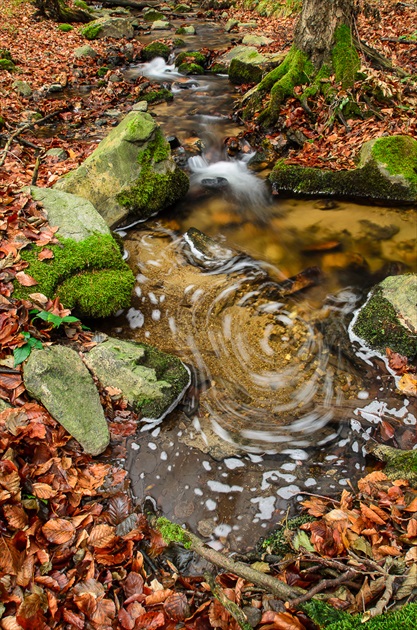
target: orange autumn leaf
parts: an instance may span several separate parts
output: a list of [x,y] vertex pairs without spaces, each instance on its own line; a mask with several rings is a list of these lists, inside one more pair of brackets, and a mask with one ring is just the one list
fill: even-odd
[[399,391],[403,394],[408,396],[417,397],[417,379],[415,375],[409,373],[405,373],[401,378],[397,386]]
[[4,515],[7,521],[9,526],[13,529],[19,530],[23,530],[27,526],[28,522],[28,517],[25,511],[22,506],[18,505],[4,505],[3,508]]
[[42,261],[45,260],[54,258],[54,254],[53,251],[47,248],[44,248],[38,255],[38,260]]
[[403,509],[408,512],[417,512],[417,497],[415,497],[408,506]]
[[383,556],[393,556],[393,557],[401,555],[401,550],[395,547],[388,545],[381,545],[376,548],[378,555]]
[[33,277],[29,275],[22,271],[21,271],[16,274],[16,279],[22,286],[26,286],[27,287],[37,285],[38,283]]
[[52,488],[49,484],[39,482],[35,482],[32,486],[33,494],[37,497],[41,499],[49,499],[57,495],[57,491]]
[[73,537],[75,533],[75,528],[73,524],[69,521],[61,518],[53,518],[48,521],[42,528],[43,533],[49,542],[56,544],[62,544],[70,541]]
[[388,478],[386,474],[380,471],[374,471],[364,477],[358,481],[358,487],[361,492],[365,492],[370,493],[370,484],[372,484],[383,481],[386,481]]
[[364,517],[373,522],[382,525],[384,525],[384,521],[375,511],[364,504],[360,503],[361,512]]
[[294,616],[287,612],[281,613],[277,613],[273,611],[267,611],[262,615],[261,624],[268,623],[274,624],[270,627],[278,630],[305,630],[305,626]]
[[413,518],[408,522],[407,529],[407,537],[409,538],[413,538],[417,537],[417,519]]
[[165,601],[173,592],[171,589],[161,589],[163,590],[158,590],[151,594],[145,597],[145,604],[149,606],[159,604]]
[[115,527],[105,524],[101,524],[96,526],[91,530],[89,538],[88,543],[95,547],[102,548],[108,547],[113,541],[115,537]]

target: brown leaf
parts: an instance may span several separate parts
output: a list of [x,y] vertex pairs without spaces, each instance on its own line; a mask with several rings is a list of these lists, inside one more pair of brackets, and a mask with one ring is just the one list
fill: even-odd
[[49,499],[56,496],[57,492],[47,483],[35,482],[32,486],[33,494],[37,497],[41,499]]
[[417,512],[417,497],[415,497],[405,509],[405,511],[410,512]]
[[144,582],[143,577],[138,573],[131,571],[124,582],[122,583],[123,589],[125,593],[126,599],[136,594],[142,594],[143,590]]
[[47,248],[43,248],[41,252],[38,255],[38,260],[42,261],[47,259],[51,259],[54,258],[54,254],[53,251]]
[[22,286],[26,286],[27,287],[37,285],[38,283],[33,277],[29,275],[22,271],[21,271],[16,274],[16,279]]
[[158,628],[163,628],[165,625],[165,615],[161,612],[148,612],[139,616],[136,620],[135,626],[135,630],[155,630]]
[[70,541],[74,537],[75,533],[75,529],[73,525],[70,521],[64,519],[58,518],[53,518],[46,522],[42,529],[43,533],[49,542],[56,544],[62,544]]
[[179,622],[184,620],[189,617],[190,613],[190,607],[189,607],[186,595],[183,593],[174,593],[167,598],[164,603],[164,609],[168,616],[175,621]]
[[363,503],[360,503],[360,505],[361,511],[363,516],[368,519],[375,523],[382,525],[384,525],[384,520],[373,510],[367,506]]
[[85,626],[84,615],[78,615],[71,611],[66,608],[64,608],[63,613],[63,618],[66,622],[79,629],[79,630],[83,630]]
[[8,524],[12,529],[21,530],[25,529],[28,523],[28,517],[25,511],[22,506],[18,505],[3,505],[3,511]]
[[145,601],[146,606],[150,606],[162,603],[166,600],[168,596],[172,594],[172,590],[170,589],[161,589],[163,590],[158,590],[151,594],[146,596]]
[[110,522],[114,525],[118,525],[123,521],[129,516],[130,509],[130,505],[129,498],[124,494],[118,494],[111,497],[109,501],[108,514]]
[[417,397],[417,380],[416,376],[409,373],[405,373],[401,378],[398,384],[398,390],[403,394],[409,396]]
[[88,543],[95,547],[104,548],[110,546],[113,541],[115,537],[115,528],[109,525],[105,524],[101,524],[96,526],[91,530],[89,538]]
[[268,611],[263,614],[261,619],[261,623],[272,623],[274,628],[277,630],[305,630],[305,626],[294,616],[287,612],[283,613],[277,613],[273,611]]
[[413,367],[408,365],[408,358],[398,353],[394,352],[389,348],[386,348],[386,353],[388,360],[389,367],[399,375],[401,375],[407,372],[412,371]]

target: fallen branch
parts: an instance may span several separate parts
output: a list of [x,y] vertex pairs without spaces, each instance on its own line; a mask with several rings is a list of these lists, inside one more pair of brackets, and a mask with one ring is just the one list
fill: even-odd
[[400,576],[388,575],[386,579],[386,585],[385,590],[382,596],[379,600],[375,607],[368,610],[366,614],[366,619],[372,618],[383,614],[385,609],[391,598],[393,591],[393,587],[395,579]]
[[306,602],[313,598],[316,594],[321,592],[327,589],[330,589],[345,583],[358,574],[354,569],[349,569],[342,574],[338,577],[333,579],[324,579],[319,582],[306,593],[304,595],[289,601],[290,604],[294,609],[298,607],[300,603]]
[[214,596],[236,621],[242,630],[252,630],[252,626],[248,622],[247,617],[237,604],[233,602],[226,596],[221,588],[215,582],[213,575],[208,572],[204,574],[205,579],[209,586]]
[[354,41],[356,47],[361,50],[378,68],[392,72],[403,78],[409,76],[410,73],[408,73],[403,69],[399,67],[393,65],[391,61],[385,57],[376,50],[361,40],[355,38]]
[[412,44],[417,45],[417,40],[412,40],[404,39],[400,37],[399,38],[389,37],[381,37],[381,41],[386,41],[394,43],[408,44]]
[[67,110],[67,108],[62,108],[51,113],[38,120],[35,120],[25,124],[10,135],[2,151],[3,154],[0,160],[0,167],[3,166],[8,152],[12,143],[18,136],[32,127],[36,125],[42,124],[53,117]]
[[260,586],[280,599],[286,600],[293,599],[305,594],[305,590],[298,587],[292,587],[271,576],[264,574],[241,562],[233,560],[227,556],[207,546],[195,535],[165,518],[151,518],[150,521],[153,527],[159,529],[166,543],[175,542],[183,543],[185,547],[190,549],[206,560],[217,566],[238,576],[258,586]]

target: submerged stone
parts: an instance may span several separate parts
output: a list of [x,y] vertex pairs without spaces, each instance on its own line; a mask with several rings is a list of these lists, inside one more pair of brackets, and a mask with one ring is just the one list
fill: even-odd
[[90,350],[85,356],[86,363],[103,385],[116,387],[122,391],[123,395],[137,412],[142,414],[144,420],[152,421],[161,419],[176,406],[190,382],[190,375],[188,370],[178,358],[162,352],[151,346],[133,342],[109,338]]
[[95,456],[101,453],[106,449],[109,442],[109,433],[107,424],[100,401],[99,395],[91,375],[76,351],[64,346],[55,345],[41,350],[32,350],[31,354],[24,367],[24,381],[28,394],[43,404],[55,420],[61,424],[80,444],[85,452]]
[[275,166],[270,176],[274,191],[278,194],[285,193],[306,196],[322,196],[378,202],[385,202],[409,204],[417,202],[417,140],[407,136],[380,137],[365,143],[361,150],[359,167],[348,171],[334,171],[290,165],[281,160]]
[[54,188],[78,195],[89,200],[103,217],[108,226],[113,227],[132,214],[144,219],[169,206],[186,194],[188,187],[188,178],[177,166],[171,156],[170,148],[159,127],[150,114],[132,110],[108,135],[78,169],[69,173],[57,182]]
[[392,276],[388,277],[373,289],[366,303],[359,311],[353,327],[353,332],[365,342],[370,348],[384,352],[388,348],[412,359],[417,353],[417,274],[409,274],[410,275]]

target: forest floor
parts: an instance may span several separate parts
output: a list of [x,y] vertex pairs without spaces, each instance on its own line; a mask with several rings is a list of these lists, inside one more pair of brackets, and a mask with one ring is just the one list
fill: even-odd
[[[69,313],[56,301],[44,300],[35,292],[30,302],[13,300],[13,279],[29,283],[19,250],[31,242],[47,247],[55,238],[40,209],[20,188],[34,181],[40,186],[51,186],[61,175],[77,167],[115,123],[108,110],[128,111],[147,87],[142,77],[132,84],[124,80],[121,71],[129,56],[140,60],[141,42],[93,41],[99,57],[74,59],[73,50],[87,43],[76,28],[64,34],[52,20],[36,20],[30,3],[2,0],[1,47],[10,51],[17,71],[0,71],[0,159],[5,158],[0,170],[0,398],[13,406],[0,413],[0,626],[6,630],[60,628],[186,629],[245,628],[240,612],[227,602],[235,602],[250,621],[250,626],[265,630],[312,630],[318,627],[302,608],[302,601],[324,592],[335,611],[345,611],[369,618],[414,599],[417,574],[417,490],[405,479],[389,479],[380,469],[369,473],[354,487],[335,498],[313,496],[304,502],[304,510],[312,517],[299,530],[284,522],[279,545],[274,541],[249,558],[243,557],[256,572],[251,578],[239,576],[238,568],[217,575],[212,565],[206,565],[206,574],[191,575],[178,569],[174,561],[164,554],[166,543],[129,497],[129,482],[120,462],[124,458],[126,438],[136,432],[137,416],[103,389],[101,395],[112,437],[111,446],[101,458],[88,457],[44,408],[29,399],[23,383],[21,365],[15,365],[14,356],[31,338],[52,344],[60,333],[87,347],[92,338],[77,323],[63,324],[58,332],[51,323],[30,318],[33,307],[64,318]],[[415,135],[417,98],[409,81],[367,67],[367,71],[386,98],[378,114],[363,120],[348,120],[350,131],[337,120],[328,128],[329,113],[321,102],[316,107],[324,113],[313,124],[295,98],[288,100],[282,112],[284,125],[301,130],[311,141],[288,155],[291,161],[310,166],[350,167],[362,142],[377,135],[397,133]],[[411,74],[417,72],[417,46],[410,37],[416,37],[416,7],[402,2],[379,2],[380,22],[359,19],[360,36]],[[273,37],[269,52],[289,49],[295,17],[266,18],[234,9],[233,17],[258,21],[258,32]],[[283,599],[256,582],[266,574],[295,590]],[[19,96],[12,84],[17,80],[30,82],[31,97]],[[45,153],[53,147],[66,150],[65,161]],[[110,58],[117,61],[115,68],[98,77],[98,68],[107,66]],[[390,427],[385,427],[383,439],[387,444],[396,444]],[[34,114],[49,118],[37,126],[22,127],[33,120]],[[58,83],[64,88],[61,92],[50,91]],[[416,625],[400,622],[405,630]],[[397,41],[403,36],[412,43]]]

